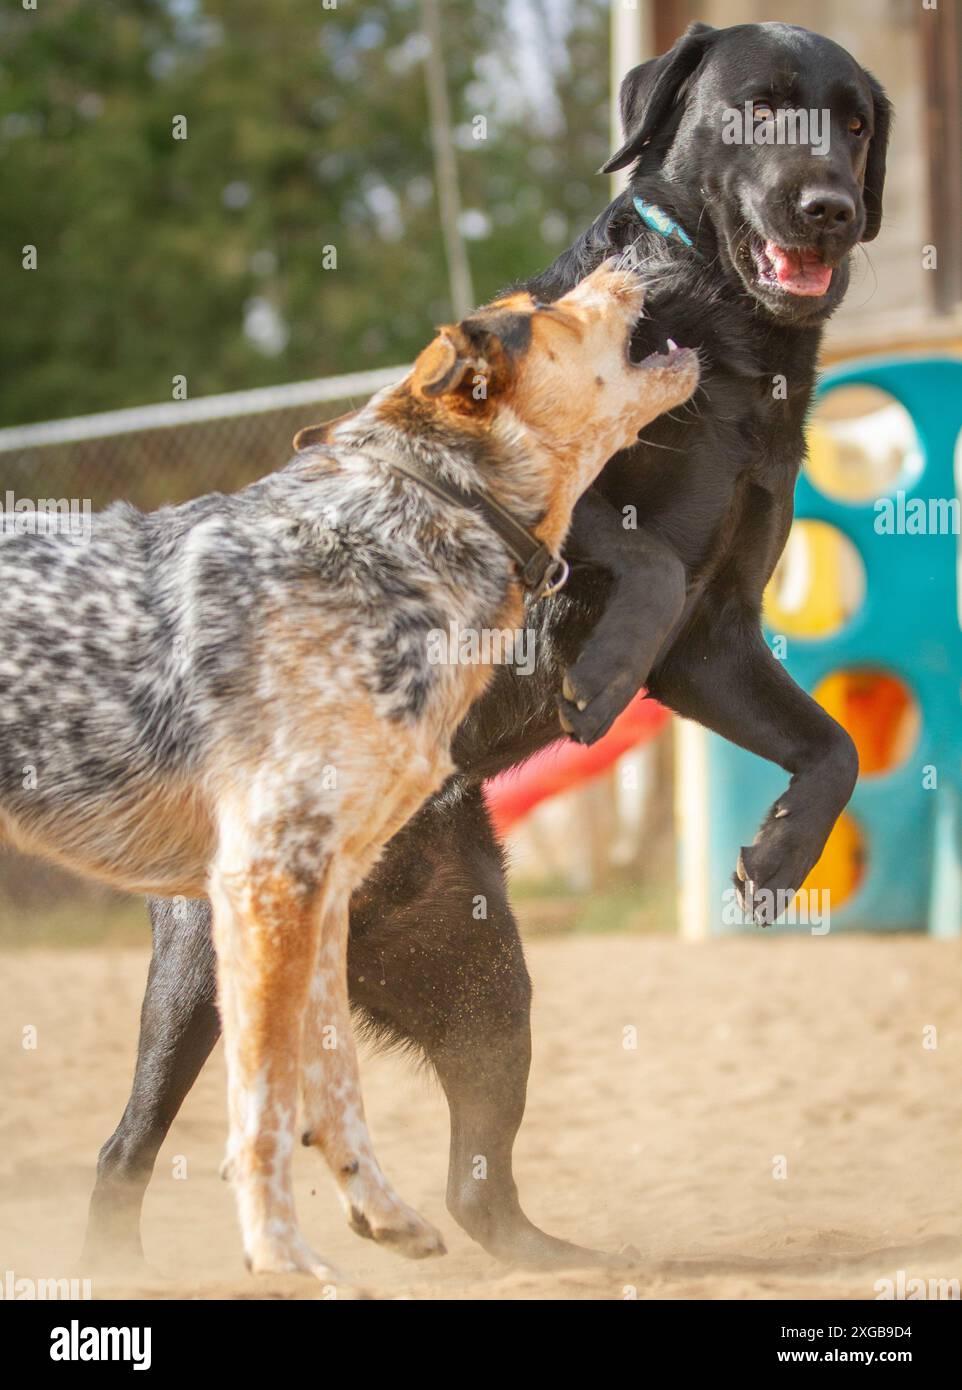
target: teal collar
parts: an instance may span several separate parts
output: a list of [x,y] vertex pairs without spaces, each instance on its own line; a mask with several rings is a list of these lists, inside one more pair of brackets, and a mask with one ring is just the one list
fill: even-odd
[[645,224],[666,239],[678,241],[694,252],[694,254],[699,255],[691,238],[679,224],[672,217],[656,204],[650,203],[636,195],[633,199],[634,207]]

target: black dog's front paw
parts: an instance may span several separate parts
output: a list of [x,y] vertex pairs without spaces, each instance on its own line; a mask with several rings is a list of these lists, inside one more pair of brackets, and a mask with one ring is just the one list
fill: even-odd
[[762,927],[771,926],[789,907],[795,895],[820,856],[824,846],[825,836],[808,831],[799,818],[789,812],[776,808],[768,817],[752,847],[742,847],[733,880],[740,908]]
[[562,694],[558,698],[559,715],[562,728],[581,744],[590,745],[602,737],[630,702],[642,683],[633,672],[616,672],[607,680],[599,680],[579,662],[569,669],[564,679]]

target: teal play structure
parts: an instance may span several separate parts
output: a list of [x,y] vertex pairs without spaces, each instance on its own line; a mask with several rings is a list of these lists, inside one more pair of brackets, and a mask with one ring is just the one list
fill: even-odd
[[[860,885],[841,907],[831,906],[831,929],[925,930],[942,937],[962,934],[962,634],[958,588],[960,539],[951,523],[936,534],[880,534],[875,500],[853,503],[824,495],[803,472],[796,491],[796,517],[829,523],[849,538],[861,556],[866,576],[865,601],[840,630],[825,638],[788,638],[785,666],[809,692],[833,672],[857,670],[893,674],[911,691],[920,712],[919,735],[904,761],[890,771],[860,779],[848,811],[864,838],[865,862]],[[890,494],[903,493],[906,513],[914,500],[952,499],[958,497],[957,459],[962,459],[962,360],[943,357],[869,359],[826,372],[820,381],[818,397],[846,386],[873,386],[891,395],[909,412],[919,441],[922,468],[896,480]],[[708,734],[706,765],[708,807],[707,860],[708,933],[754,929],[730,923],[723,906],[740,845],[750,845],[765,811],[785,787],[786,773]],[[958,518],[958,504],[943,505],[938,515]],[[798,925],[777,930],[812,930]]]

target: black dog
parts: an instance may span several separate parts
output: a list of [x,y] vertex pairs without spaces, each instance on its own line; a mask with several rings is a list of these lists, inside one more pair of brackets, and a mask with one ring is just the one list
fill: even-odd
[[[539,667],[527,680],[506,668],[459,734],[455,752],[462,770],[395,840],[351,907],[350,998],[376,1037],[421,1051],[439,1074],[452,1113],[448,1209],[467,1232],[497,1257],[528,1263],[588,1255],[536,1229],[522,1212],[511,1170],[512,1145],[523,1114],[530,1054],[529,979],[505,891],[501,858],[483,807],[479,782],[558,737],[558,718],[585,743],[599,737],[642,685],[667,706],[785,768],[792,780],[738,863],[736,882],[750,905],[754,889],[795,890],[814,863],[858,776],[855,749],[843,730],[793,682],[762,640],[761,597],[788,533],[822,326],[847,291],[850,251],[879,232],[890,105],[876,81],[834,42],[778,23],[716,30],[698,23],[664,56],[634,69],[621,88],[627,142],[606,168],[637,162],[629,188],[550,269],[527,286],[547,301],[560,296],[608,254],[634,243],[650,284],[644,354],[671,336],[700,349],[703,387],[693,403],[642,432],[643,467],[628,453],[611,459],[596,489],[580,502],[569,548],[575,566],[567,591],[537,609]],[[109,1238],[139,1252],[138,1212],[159,1146],[219,1033],[206,902],[151,903],[154,942],[133,1090],[120,1126],[101,1151],[86,1254]],[[748,103],[759,129],[782,107],[831,112],[831,152],[821,156],[804,144],[726,144],[722,112]],[[487,1157],[487,1181],[471,1177],[476,1154]],[[479,892],[487,899],[487,918],[477,921],[472,907]]]

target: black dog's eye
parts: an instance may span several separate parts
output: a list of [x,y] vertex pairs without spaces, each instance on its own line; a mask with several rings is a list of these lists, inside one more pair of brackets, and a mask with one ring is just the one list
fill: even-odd
[[866,131],[866,126],[865,122],[861,117],[855,116],[849,121],[849,132],[857,136],[862,136]]
[[753,114],[756,121],[767,121],[775,118],[775,109],[770,101],[756,101],[753,105]]

